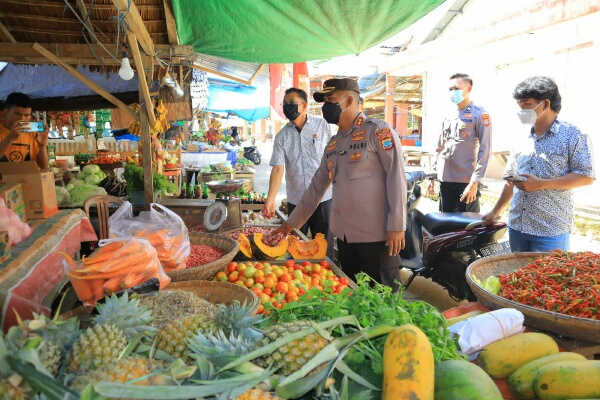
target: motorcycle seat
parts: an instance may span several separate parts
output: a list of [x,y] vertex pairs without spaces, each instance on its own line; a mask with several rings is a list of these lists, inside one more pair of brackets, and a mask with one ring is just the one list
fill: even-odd
[[245,152],[247,152],[251,150],[253,150],[257,147],[255,146],[248,146],[250,147],[245,147],[243,148]]
[[432,212],[425,215],[422,219],[422,226],[428,230],[431,234],[436,235],[463,229],[467,227],[470,223],[481,221],[483,216],[482,214],[471,212]]

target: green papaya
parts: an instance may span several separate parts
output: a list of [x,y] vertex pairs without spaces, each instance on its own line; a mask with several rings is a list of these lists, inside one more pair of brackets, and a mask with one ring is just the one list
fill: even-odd
[[503,400],[503,397],[495,383],[489,375],[484,370],[473,363],[463,360],[448,360],[440,363],[435,366],[434,394],[434,399],[453,400]]

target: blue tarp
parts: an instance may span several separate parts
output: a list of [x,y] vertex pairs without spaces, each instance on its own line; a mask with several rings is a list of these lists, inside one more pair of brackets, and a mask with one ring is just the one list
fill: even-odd
[[[34,98],[61,97],[72,97],[97,95],[97,93],[60,67],[53,65],[18,65],[9,63],[4,66],[0,65],[0,99],[5,99],[11,92],[22,92]],[[137,76],[128,81],[121,79],[118,74],[112,73],[108,75],[97,72],[92,72],[86,68],[79,67],[78,71],[110,93],[117,93],[138,91],[138,83]]]
[[215,112],[233,112],[241,118],[248,121],[253,122],[263,118],[267,118],[270,114],[270,89],[268,85],[260,86],[249,86],[226,80],[209,78],[209,99],[206,111]]

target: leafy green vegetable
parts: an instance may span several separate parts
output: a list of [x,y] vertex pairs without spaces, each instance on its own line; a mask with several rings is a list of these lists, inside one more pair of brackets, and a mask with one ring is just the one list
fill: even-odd
[[490,276],[487,278],[482,282],[472,275],[471,278],[480,286],[485,290],[490,293],[496,295],[500,290],[501,286],[499,278],[495,276]]
[[98,175],[92,174],[94,175],[87,175],[84,180],[86,184],[94,185],[98,185],[100,181],[100,177]]
[[[130,195],[135,191],[144,191],[144,177],[143,168],[134,163],[126,163],[123,176],[127,183],[127,194]],[[176,185],[171,182],[164,176],[154,171],[153,176],[153,188],[155,192],[171,193],[175,193],[177,189]]]
[[[322,321],[348,315],[352,315],[356,317],[362,328],[366,328],[378,325],[397,326],[408,323],[418,326],[427,336],[431,343],[436,363],[450,359],[459,359],[456,342],[451,338],[449,332],[445,327],[445,318],[434,306],[422,301],[409,302],[402,298],[402,291],[393,294],[391,288],[377,283],[365,274],[361,273],[356,276],[358,287],[354,290],[346,289],[340,294],[328,294],[324,296],[318,289],[314,288],[301,296],[298,301],[286,303],[282,309],[276,309],[268,306],[270,313],[269,322],[274,323],[286,322],[294,320],[307,320]],[[358,343],[347,356],[346,360],[349,364],[359,364],[364,360],[369,361],[374,372],[378,374],[382,373],[383,348],[385,343],[385,337]],[[333,334],[342,335],[347,332],[340,331]]]
[[107,194],[106,190],[100,187],[92,185],[85,184],[76,186],[69,192],[70,196],[70,205],[74,207],[81,207],[87,198],[98,195],[105,195]]
[[100,171],[100,167],[98,165],[94,164],[90,164],[83,167],[83,171],[86,175],[90,175],[98,173]]
[[79,186],[85,184],[85,181],[80,179],[74,179],[76,178],[69,180],[69,185],[75,186]]

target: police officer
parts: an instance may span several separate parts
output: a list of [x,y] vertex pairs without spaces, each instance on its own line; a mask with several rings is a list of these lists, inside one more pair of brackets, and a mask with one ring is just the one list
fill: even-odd
[[[491,137],[492,133],[490,116],[483,108],[474,104],[469,98],[473,83],[472,79],[466,74],[458,73],[450,76],[450,100],[457,105],[457,112],[450,118],[444,120],[438,144],[437,155],[433,167],[440,182],[440,211],[447,212],[480,212],[479,198],[479,184],[484,178],[491,152]],[[432,180],[428,188],[430,194],[434,194],[434,181]]]
[[328,142],[320,164],[309,186],[295,209],[279,230],[288,233],[295,227],[300,227],[312,213],[329,187],[333,188],[330,227],[337,239],[339,260],[345,273],[352,278],[359,272],[364,271],[375,280],[398,290],[395,282],[400,280],[399,270],[400,262],[399,253],[404,247],[404,237],[406,225],[406,207],[407,195],[402,150],[396,133],[385,121],[366,117],[359,109],[359,87],[356,81],[351,79],[331,79],[324,82],[323,90],[314,93],[315,102],[324,102],[322,110],[326,122],[339,125],[338,133]]

